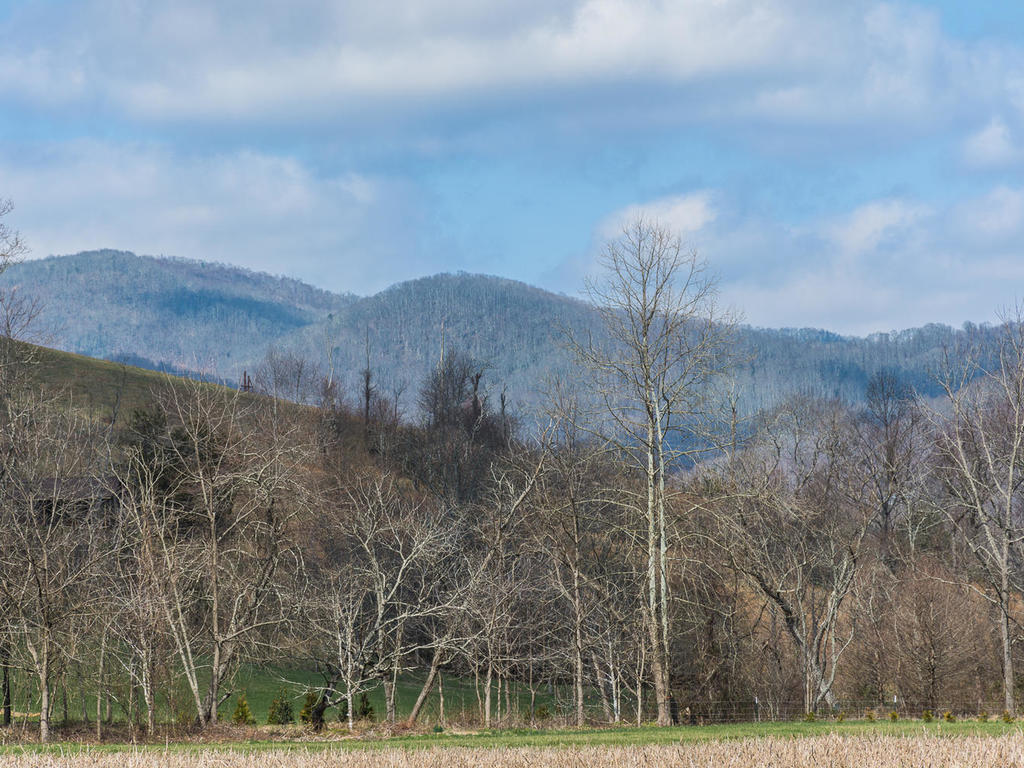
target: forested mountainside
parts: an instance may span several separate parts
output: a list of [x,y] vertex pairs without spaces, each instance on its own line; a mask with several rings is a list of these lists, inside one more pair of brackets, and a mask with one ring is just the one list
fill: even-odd
[[355,297],[333,294],[294,280],[257,273],[235,267],[184,259],[147,257],[121,251],[103,250],[29,261],[13,266],[0,280],[39,300],[41,313],[36,325],[38,340],[67,351],[155,367],[164,362],[168,368],[191,370],[209,365],[226,374],[244,362],[261,356],[268,342],[311,323],[352,301]]
[[[443,344],[458,348],[487,365],[484,383],[493,394],[506,387],[511,403],[528,412],[542,395],[545,382],[572,371],[563,343],[565,327],[581,332],[598,327],[587,303],[512,280],[473,274],[444,274],[401,283],[370,297],[334,294],[297,281],[223,265],[180,259],[146,257],[118,251],[95,251],[26,262],[12,267],[0,280],[39,300],[44,342],[61,349],[146,366],[211,372],[236,381],[244,370],[257,371],[269,348],[303,356],[325,369],[330,364],[351,392],[368,356],[380,387],[405,389],[404,404],[408,415],[415,405],[414,390],[437,360]],[[796,391],[859,402],[872,375],[883,368],[893,370],[924,394],[935,394],[934,373],[942,363],[943,351],[965,343],[983,343],[992,331],[984,326],[955,330],[938,324],[922,328],[855,339],[816,329],[738,329],[736,377],[745,411],[757,411]]]

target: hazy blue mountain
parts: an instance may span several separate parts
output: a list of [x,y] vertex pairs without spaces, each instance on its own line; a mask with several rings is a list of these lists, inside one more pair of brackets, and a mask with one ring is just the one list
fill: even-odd
[[[155,258],[114,251],[96,251],[26,262],[10,269],[0,280],[40,300],[44,309],[40,319],[52,346],[94,356],[180,370],[206,370],[231,380],[258,369],[269,348],[300,354],[326,368],[330,359],[336,374],[353,393],[357,376],[368,356],[381,387],[403,389],[407,414],[412,411],[416,387],[439,356],[442,343],[457,346],[489,366],[485,379],[493,393],[506,386],[511,401],[527,411],[536,403],[545,382],[553,376],[573,376],[569,356],[563,345],[563,329],[597,329],[594,314],[586,303],[512,280],[473,274],[446,274],[400,283],[370,297],[334,294],[297,281],[228,266],[181,259]],[[859,401],[869,378],[880,369],[892,369],[925,394],[936,393],[933,374],[941,362],[943,349],[991,335],[991,329],[971,326],[961,330],[933,324],[923,328],[861,338],[846,337],[818,329],[740,329],[736,378],[748,410],[758,410],[795,391]]]
[[43,341],[62,349],[93,356],[193,370],[211,367],[226,375],[239,365],[261,356],[268,343],[316,321],[353,301],[356,297],[333,294],[296,281],[223,265],[176,258],[153,258],[120,251],[104,250],[29,261],[14,266],[0,277],[4,284],[17,286],[22,293],[38,298],[42,307],[38,324]]

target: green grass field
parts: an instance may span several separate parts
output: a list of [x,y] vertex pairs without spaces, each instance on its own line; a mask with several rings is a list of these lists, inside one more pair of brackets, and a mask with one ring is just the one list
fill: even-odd
[[666,745],[761,738],[807,738],[835,734],[845,736],[933,737],[996,736],[1022,733],[1023,723],[962,721],[947,723],[846,721],[805,723],[776,722],[658,728],[653,726],[582,729],[487,731],[468,733],[438,733],[385,737],[365,735],[359,737],[317,741],[295,739],[291,741],[251,739],[196,743],[186,742],[145,745],[121,744],[86,745],[56,742],[46,745],[35,744],[0,746],[0,754],[48,753],[71,754],[80,752],[101,753],[124,751],[184,751],[215,750],[254,751],[399,749],[412,750],[436,748],[565,748]]
[[[283,687],[292,700],[296,716],[302,705],[303,689],[323,685],[323,678],[312,672],[294,669],[245,667],[240,671],[231,687],[240,693],[244,692],[253,715],[258,723],[265,723],[270,704]],[[445,676],[444,680],[446,711],[451,715],[476,709],[477,703],[473,681]],[[399,719],[409,714],[422,686],[422,677],[408,675],[399,678],[396,693],[396,707]],[[369,689],[368,695],[376,717],[380,719],[385,711],[385,700],[382,687]],[[424,708],[423,717],[426,722],[434,722],[440,709],[436,685]],[[520,712],[529,710],[529,694],[524,688],[516,688],[512,703]],[[236,696],[232,696],[220,709],[222,719],[229,720],[237,701]],[[549,695],[538,695],[537,704],[552,704]],[[336,717],[336,710],[332,708],[327,714],[328,718]]]
[[37,346],[32,376],[43,385],[54,388],[67,388],[78,408],[97,419],[109,420],[116,410],[120,418],[126,418],[135,409],[150,406],[153,402],[153,393],[166,384],[168,377],[162,373]]
[[[323,678],[311,671],[295,667],[259,667],[245,665],[223,689],[234,693],[219,709],[220,720],[229,722],[240,695],[244,693],[252,715],[258,724],[265,724],[271,702],[283,692],[291,702],[296,719],[303,704],[305,690],[323,685]],[[456,719],[463,719],[462,712],[476,712],[478,705],[473,681],[444,676],[446,714]],[[409,714],[422,686],[422,676],[406,675],[399,678],[396,693],[396,709],[400,720]],[[38,712],[38,703],[35,699],[35,681],[22,673],[15,673],[15,710],[23,712]],[[80,725],[82,706],[79,691],[72,676],[67,692],[68,710],[73,726]],[[436,684],[422,711],[422,724],[433,725],[439,716],[439,697]],[[367,691],[376,720],[381,720],[385,711],[384,690],[378,686]],[[190,693],[181,679],[173,688],[178,710],[191,714]],[[529,712],[529,692],[525,687],[516,685],[511,696],[513,708],[520,713]],[[53,724],[59,730],[63,725],[63,691],[55,680]],[[162,695],[157,702],[159,723],[175,722],[175,711]],[[540,692],[536,699],[536,705],[555,709],[552,696]],[[86,707],[91,719],[95,712],[95,694],[87,693]],[[326,714],[329,724],[338,724],[337,708],[330,708]],[[114,725],[125,723],[125,713],[115,706]],[[122,690],[124,680],[108,679],[113,689]]]

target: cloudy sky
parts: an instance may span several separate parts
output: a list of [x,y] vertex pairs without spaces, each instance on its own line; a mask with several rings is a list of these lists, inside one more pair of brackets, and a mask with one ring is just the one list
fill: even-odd
[[986,321],[1024,295],[1024,4],[990,0],[919,3],[800,0],[399,0],[314,2],[81,0],[0,2],[0,195],[17,206],[10,217],[37,256],[105,247],[229,262],[364,295],[406,278],[457,270],[500,274],[576,295],[602,243],[638,212],[676,228],[720,276],[722,296],[757,326],[818,326],[855,334],[939,322]]

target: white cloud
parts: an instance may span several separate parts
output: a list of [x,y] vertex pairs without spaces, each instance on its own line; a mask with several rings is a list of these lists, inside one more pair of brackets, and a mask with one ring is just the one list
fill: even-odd
[[[840,215],[821,217],[790,227],[736,210],[724,191],[705,191],[692,196],[692,200],[715,199],[712,215],[692,217],[699,239],[699,251],[719,277],[724,302],[742,310],[749,323],[770,327],[815,326],[847,333],[864,334],[939,322],[994,320],[999,307],[1011,305],[1024,293],[1024,260],[1019,243],[1024,242],[1024,188],[998,185],[980,195],[941,207],[905,197],[870,200]],[[597,230],[602,233],[612,217],[602,221]]]
[[964,160],[968,165],[981,168],[995,168],[1004,167],[1018,163],[1024,158],[1024,154],[1012,135],[1009,126],[1000,118],[994,117],[988,124],[965,140],[963,148]]
[[980,197],[965,201],[956,207],[954,213],[954,223],[965,237],[976,240],[989,241],[1012,240],[1024,234],[1024,190],[1001,185]]
[[919,222],[930,213],[928,207],[898,199],[888,199],[867,203],[824,228],[828,236],[844,253],[856,255],[877,249],[884,239],[907,233],[911,227]]
[[705,190],[692,193],[666,197],[646,202],[629,205],[609,215],[599,227],[599,234],[604,239],[610,239],[621,235],[623,228],[640,218],[656,223],[671,230],[685,240],[693,236],[715,220],[716,214],[711,202],[711,194]]
[[668,229],[680,237],[687,248],[699,248],[698,240],[704,231],[714,223],[718,215],[712,201],[713,193],[708,190],[699,190],[690,193],[668,196],[625,206],[606,215],[596,225],[588,248],[567,258],[554,267],[543,272],[539,279],[541,284],[575,293],[579,292],[587,279],[596,277],[600,269],[600,254],[607,243],[621,237],[625,228],[640,218]]
[[575,0],[483,3],[415,0],[355,4],[314,0],[285,4],[254,1],[243,6],[184,0],[149,4],[92,0],[69,7],[32,5],[17,11],[0,34],[0,93],[50,105],[100,103],[145,120],[293,120],[369,115],[380,109],[435,109],[455,99],[525,99],[557,89],[608,89],[594,97],[613,116],[637,86],[691,87],[685,98],[674,103],[680,119],[766,119],[819,124],[880,120],[889,123],[945,119],[1015,97],[1024,78],[1024,57],[1018,49],[956,43],[944,36],[936,13],[916,7],[855,0],[838,5],[803,0]]
[[[349,172],[327,177],[318,176],[294,157],[241,150],[210,156],[179,154],[160,145],[76,141],[25,155],[9,152],[0,154],[0,189],[16,202],[15,222],[36,257],[106,247],[235,263],[274,273],[283,271],[327,288],[367,293],[384,287],[408,270],[409,260],[417,254],[416,236],[423,219],[415,193],[403,182]],[[427,260],[419,265],[422,271],[437,271],[445,265]]]

